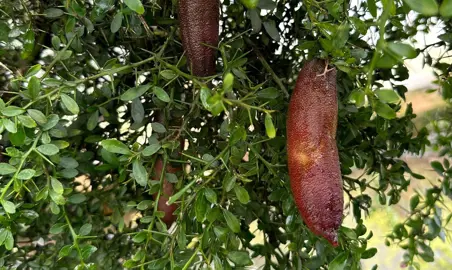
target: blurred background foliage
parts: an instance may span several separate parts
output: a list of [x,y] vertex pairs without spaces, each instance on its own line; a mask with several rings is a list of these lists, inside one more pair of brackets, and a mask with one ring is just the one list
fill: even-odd
[[[452,80],[450,76],[450,60],[452,0],[371,0],[367,1],[221,0],[220,33],[216,75],[206,78],[191,76],[181,45],[176,0],[92,0],[0,1],[0,107],[1,153],[0,264],[5,269],[234,269],[256,266],[268,269],[375,269],[382,260],[378,254],[388,254],[387,246],[404,251],[395,263],[414,270],[429,262],[439,266],[449,265],[439,241],[450,245],[450,200],[452,189],[450,180]],[[334,250],[326,241],[315,236],[303,225],[292,199],[286,165],[285,117],[288,101],[298,72],[305,62],[314,57],[326,58],[338,69],[339,124],[337,137],[346,199],[344,207],[345,222],[340,231],[340,246]],[[441,108],[416,118],[406,83],[410,76],[409,59],[421,59],[423,68],[430,68],[436,79],[429,95],[442,95]],[[169,228],[161,219],[165,214],[157,210],[154,194],[161,190],[162,182],[153,172],[159,160],[184,169],[164,175],[179,190],[169,200],[178,206],[176,222]],[[434,157],[428,169],[421,161],[421,170],[408,158],[421,156]],[[371,218],[384,222],[385,227],[376,227]],[[435,42],[426,42],[423,37],[433,34]]]

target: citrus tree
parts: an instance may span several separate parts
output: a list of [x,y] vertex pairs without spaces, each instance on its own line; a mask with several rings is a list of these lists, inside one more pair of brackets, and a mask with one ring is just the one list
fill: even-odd
[[[6,269],[238,269],[251,265],[254,259],[262,259],[265,269],[360,269],[360,260],[372,257],[379,251],[366,243],[374,234],[366,229],[365,215],[373,204],[396,205],[411,183],[424,177],[413,172],[401,158],[404,153],[422,154],[429,144],[427,128],[416,129],[412,121],[415,117],[410,105],[401,113],[407,89],[402,82],[410,76],[404,60],[422,56],[425,64],[434,67],[445,99],[452,99],[452,84],[449,65],[429,54],[429,48],[443,46],[448,50],[452,41],[451,26],[452,0],[371,0],[367,1],[265,0],[221,1],[219,43],[216,49],[216,74],[206,77],[193,76],[181,43],[177,1],[157,0],[51,0],[47,1],[19,0],[0,2],[0,52],[1,74],[0,127],[1,132],[0,195],[0,265]],[[306,61],[315,57],[328,60],[337,70],[339,113],[337,139],[345,195],[344,216],[353,216],[357,227],[341,227],[337,249],[308,230],[294,205],[286,165],[286,142],[297,138],[286,138],[286,115],[289,98],[299,71]],[[418,268],[418,260],[434,261],[434,254],[429,242],[438,237],[445,239],[450,216],[441,202],[452,194],[449,161],[433,162],[433,168],[439,172],[441,181],[430,189],[413,197],[406,222],[396,226],[387,238],[387,245],[398,245],[406,251],[402,264]],[[175,188],[166,203],[176,206],[174,223],[164,221],[165,213],[158,205],[167,181]],[[442,27],[438,42],[416,47],[417,34],[428,31],[433,25]],[[450,130],[441,125],[436,130],[443,136],[434,145],[444,150],[442,154],[450,156]],[[351,177],[352,169],[363,171],[360,177]],[[264,237],[256,239],[256,228]]]

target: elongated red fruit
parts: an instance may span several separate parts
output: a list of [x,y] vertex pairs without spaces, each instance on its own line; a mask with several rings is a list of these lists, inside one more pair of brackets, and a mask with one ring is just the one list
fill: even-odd
[[205,45],[206,44],[214,47],[218,47],[219,33],[219,0],[179,0],[179,13],[180,27],[183,47],[187,55],[191,69],[192,74],[198,76],[208,76],[215,73],[215,49]]
[[[170,196],[174,194],[174,188],[172,183],[168,182],[166,177],[163,182],[163,188],[159,198],[157,209],[165,213],[165,214],[161,221],[165,222],[169,226],[175,221],[177,217],[173,213],[178,208],[176,204],[167,205],[167,200],[168,202]],[[153,179],[159,181],[163,170],[163,163],[161,159],[157,159],[154,168],[155,175]],[[166,173],[175,173],[181,169],[172,167],[171,165],[167,164],[166,169]],[[155,199],[157,198],[157,194],[153,194],[153,198]]]
[[288,165],[291,188],[296,204],[303,219],[310,230],[316,234],[324,237],[334,246],[338,246],[338,239],[337,232],[342,222],[343,206],[344,201],[338,151],[335,138],[337,126],[338,109],[336,85],[336,69],[326,70],[327,65],[325,61],[316,59],[306,63],[299,74],[296,85],[291,97],[287,120],[287,139]]

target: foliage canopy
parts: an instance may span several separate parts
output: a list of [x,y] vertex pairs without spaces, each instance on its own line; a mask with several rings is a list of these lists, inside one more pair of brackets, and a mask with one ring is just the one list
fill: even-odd
[[[190,74],[180,41],[176,0],[92,0],[0,1],[0,60],[2,69],[0,111],[2,158],[0,165],[0,265],[7,269],[117,269],[128,268],[151,269],[236,269],[250,265],[253,258],[264,257],[266,269],[359,269],[359,261],[374,256],[378,249],[366,246],[373,232],[367,231],[364,218],[372,204],[396,205],[413,180],[424,178],[413,172],[401,158],[403,154],[422,154],[430,143],[446,157],[452,154],[450,120],[434,121],[432,131],[438,135],[429,141],[427,128],[416,129],[411,106],[400,112],[407,88],[401,83],[410,75],[403,61],[422,55],[425,65],[434,67],[444,100],[452,99],[452,82],[448,63],[429,54],[429,48],[443,46],[449,51],[452,40],[451,28],[452,0],[371,0],[367,1],[263,0],[222,1],[221,26],[216,75],[204,79]],[[327,58],[338,69],[339,117],[337,138],[345,191],[349,198],[343,214],[353,216],[358,226],[340,229],[340,246],[335,249],[324,240],[313,235],[302,223],[290,193],[286,164],[285,116],[290,93],[301,65],[313,57]],[[397,225],[387,237],[388,244],[395,244],[406,250],[403,263],[418,268],[418,260],[434,261],[434,254],[428,243],[438,237],[444,239],[451,216],[442,205],[444,198],[452,196],[449,161],[432,163],[441,180],[424,194],[412,196],[407,221]],[[165,175],[179,190],[169,200],[178,205],[176,224],[170,229],[160,220],[164,214],[158,211],[152,194],[159,192],[163,178],[155,179],[153,172],[158,157],[166,164],[184,166],[184,170]],[[414,49],[417,34],[439,25],[443,28],[438,42]],[[257,220],[257,228],[265,234],[262,243],[254,244],[250,224]],[[139,218],[128,225],[123,215],[140,212]],[[353,167],[364,171],[358,179],[350,176]],[[181,138],[189,143],[179,156]],[[88,181],[73,181],[83,175]]]

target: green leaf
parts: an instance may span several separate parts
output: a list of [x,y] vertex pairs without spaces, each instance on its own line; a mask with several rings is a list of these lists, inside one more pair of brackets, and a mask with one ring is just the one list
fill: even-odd
[[150,84],[145,84],[147,85],[142,85],[132,88],[131,88],[125,92],[120,96],[120,99],[123,101],[132,101],[132,100],[141,96],[152,87],[151,86]]
[[269,88],[264,89],[256,93],[257,97],[264,99],[275,99],[279,97],[279,93],[278,89],[273,87],[269,87]]
[[274,40],[278,42],[280,41],[280,36],[278,30],[274,21],[272,20],[270,20],[263,23],[265,29],[269,36]]
[[444,169],[442,164],[438,161],[432,161],[430,164],[433,169],[441,176],[443,176],[445,170]]
[[133,174],[135,179],[139,185],[144,187],[147,185],[148,179],[148,174],[145,168],[139,161],[140,160],[135,160],[133,163]]
[[79,165],[79,164],[74,158],[70,157],[61,157],[59,162],[59,166],[70,169],[74,169],[78,167]]
[[9,119],[5,118],[4,120],[3,118],[3,124],[7,131],[14,134],[15,133],[17,133],[17,128],[16,124]]
[[35,36],[34,32],[32,28],[29,28],[23,38],[23,50],[21,54],[21,57],[24,59],[28,59],[32,54],[34,49],[35,43]]
[[42,130],[45,131],[49,130],[56,126],[58,124],[59,120],[60,119],[58,115],[54,114],[48,115],[46,123],[42,125]]
[[10,214],[14,214],[16,212],[16,208],[15,204],[10,201],[2,201],[2,203],[1,203],[5,211]]
[[62,223],[58,223],[54,224],[50,229],[49,232],[52,234],[58,234],[64,231],[64,230],[67,225],[68,224]]
[[86,197],[84,194],[79,193],[77,194],[71,195],[68,199],[69,202],[73,204],[79,204],[85,202],[87,198]]
[[0,175],[6,175],[14,173],[18,170],[13,166],[7,163],[0,163]]
[[[152,206],[153,202],[154,201],[147,200],[143,200],[145,201],[141,201],[137,206],[137,209],[142,211],[147,209]],[[142,221],[142,219],[139,220]]]
[[45,124],[47,121],[47,119],[45,115],[40,111],[33,109],[28,109],[27,112],[31,118],[32,118],[38,123],[41,125]]
[[153,122],[155,123],[151,123],[152,129],[154,131],[158,133],[165,133],[166,131],[166,127],[161,124],[157,122]]
[[92,113],[88,119],[87,124],[87,130],[91,131],[95,129],[99,121],[99,112],[97,109],[96,111]]
[[229,259],[234,263],[236,267],[241,266],[249,266],[253,264],[252,260],[251,260],[249,255],[248,252],[242,251],[230,251],[228,254],[228,259]]
[[346,264],[348,259],[348,253],[346,252],[342,252],[344,253],[340,253],[334,260],[330,262],[328,269],[331,270],[341,270],[345,269]]
[[357,107],[362,107],[364,105],[365,101],[365,95],[364,91],[359,90],[355,90],[350,94],[349,99],[350,101],[354,102]]
[[26,78],[28,78],[35,75],[36,74],[41,70],[42,66],[39,64],[37,64],[29,68],[25,75]]
[[433,16],[437,14],[438,12],[438,5],[436,1],[437,0],[404,0],[405,3],[413,10],[422,14],[426,16]]
[[[51,40],[52,45],[55,50],[59,50],[59,49],[61,45],[61,41],[59,37],[57,36],[53,36]],[[43,81],[43,83],[50,86],[48,83],[50,82],[54,82],[57,83],[58,86],[60,82],[61,81],[50,78]]]
[[389,42],[387,45],[390,50],[394,53],[401,57],[405,57],[409,59],[415,58],[417,57],[417,53],[416,51],[411,45],[402,43]]
[[227,193],[228,192],[230,191],[234,188],[236,181],[236,176],[226,176],[223,182],[223,187]]
[[23,180],[28,180],[30,179],[35,175],[36,171],[32,169],[25,169],[21,171],[20,171],[18,175],[17,176],[18,179]]
[[8,230],[7,230],[4,228],[0,228],[0,246],[2,246],[7,236]]
[[448,18],[452,17],[452,0],[444,0],[441,5],[439,9],[440,15],[443,17]]
[[256,8],[259,3],[259,0],[240,0],[245,7],[249,9],[253,9]]
[[209,88],[203,87],[202,86],[200,93],[200,99],[202,103],[204,108],[208,110],[210,110],[209,104],[207,102],[208,98],[211,97],[211,92]]
[[171,183],[177,183],[178,181],[178,176],[177,178],[176,174],[170,173],[166,173],[165,176],[166,180]]
[[396,103],[400,101],[400,98],[397,93],[393,90],[388,90],[380,89],[375,91],[376,96],[382,101],[386,103]]
[[420,202],[419,195],[416,194],[412,196],[410,200],[410,211],[413,212],[415,210],[419,203]]
[[52,144],[45,144],[37,147],[37,150],[43,154],[49,156],[51,156],[57,154],[59,151],[58,147]]
[[374,257],[378,250],[375,248],[371,248],[369,249],[368,249],[364,252],[361,254],[361,259],[368,259]]
[[17,132],[13,134],[9,134],[9,139],[12,144],[16,146],[22,146],[25,142],[26,136],[25,131],[22,125],[18,125],[17,128]]
[[97,251],[97,249],[96,247],[91,245],[86,245],[88,246],[83,246],[81,249],[81,254],[83,259],[85,260],[89,258],[93,253]]
[[138,98],[134,99],[132,102],[131,108],[132,107],[131,111],[132,117],[135,123],[140,123],[144,120],[144,116],[145,112],[143,105],[140,99]]
[[161,87],[155,86],[153,88],[153,92],[157,97],[159,99],[164,102],[170,102],[171,100],[169,96]]
[[346,44],[349,38],[349,26],[347,23],[343,23],[337,28],[336,32],[333,37],[333,46],[337,49],[342,49]]
[[148,234],[146,231],[144,231],[137,233],[132,239],[132,241],[136,243],[140,243],[144,241],[147,238]]
[[32,100],[35,100],[38,96],[41,89],[41,83],[39,79],[37,77],[34,76],[29,80],[28,85],[28,91]]
[[382,117],[388,119],[394,119],[396,116],[396,114],[394,110],[388,105],[379,101],[378,100],[375,104],[374,109],[377,114]]
[[63,10],[56,8],[49,8],[44,11],[44,16],[47,18],[57,18],[63,15],[64,14]]
[[204,192],[206,199],[210,202],[214,204],[218,203],[217,202],[217,195],[214,190],[210,189],[211,188],[206,188]]
[[61,182],[54,177],[51,177],[51,185],[53,190],[58,194],[62,195],[64,191],[64,187]]
[[12,250],[12,249],[14,245],[14,238],[12,233],[8,230],[6,234],[5,241],[4,240],[4,245],[7,250]]
[[10,117],[17,116],[24,113],[26,111],[21,108],[14,106],[8,106],[1,110],[1,113],[6,116]]
[[111,23],[110,28],[110,29],[112,33],[116,33],[120,28],[122,24],[123,18],[123,14],[120,10],[114,17]]
[[247,15],[251,22],[253,33],[258,33],[261,31],[262,25],[262,21],[258,12],[257,9],[250,9],[247,11]]
[[88,223],[87,223],[83,225],[80,229],[78,234],[81,236],[85,236],[89,235],[92,229],[92,225]]
[[239,233],[240,231],[240,223],[238,219],[229,211],[225,209],[223,209],[223,215],[229,228],[235,233]]
[[195,206],[195,210],[196,218],[198,222],[202,222],[204,221],[207,210],[208,203],[204,196],[204,194],[198,194],[196,198]]
[[124,3],[132,10],[141,15],[145,12],[145,10],[143,6],[141,1],[139,0],[124,0]]
[[54,215],[58,215],[60,213],[60,209],[58,205],[55,202],[51,201],[50,204],[50,209],[51,211]]
[[374,18],[378,17],[377,16],[377,9],[375,0],[368,0],[367,3],[367,4],[369,11]]
[[61,99],[64,105],[72,114],[76,115],[80,113],[79,107],[75,100],[70,97],[69,96],[65,94],[61,94]]
[[248,193],[246,189],[238,185],[235,185],[234,188],[235,193],[238,200],[243,204],[247,204],[250,200],[249,194]]
[[207,100],[208,107],[210,111],[214,116],[218,116],[224,110],[224,106],[222,101],[222,97],[219,93],[215,93],[217,94],[210,96]]
[[275,128],[273,124],[271,115],[267,113],[265,116],[265,125],[267,136],[272,139],[273,137],[274,139],[276,135],[276,131]]
[[224,76],[223,81],[223,89],[224,93],[227,93],[232,91],[234,82],[234,77],[232,73],[229,72]]
[[153,144],[151,145],[150,145],[143,149],[142,154],[142,155],[148,157],[146,156],[151,156],[157,152],[157,151],[161,149],[161,145],[159,144]]
[[132,154],[132,153],[127,146],[123,143],[115,139],[110,139],[106,140],[102,140],[101,144],[105,149],[106,150],[111,153],[121,154],[128,155]]
[[177,77],[177,75],[174,71],[170,70],[164,70],[160,72],[160,76],[169,81],[170,80],[171,80]]
[[69,255],[72,249],[72,245],[67,245],[65,246],[64,246],[60,249],[58,257],[61,258],[65,257]]
[[22,125],[28,128],[34,128],[38,125],[36,123],[30,116],[26,115],[20,115],[19,114],[18,119]]
[[422,242],[418,242],[418,246],[420,247],[421,251],[419,252],[419,256],[426,262],[433,262],[434,260],[434,253],[431,247]]

